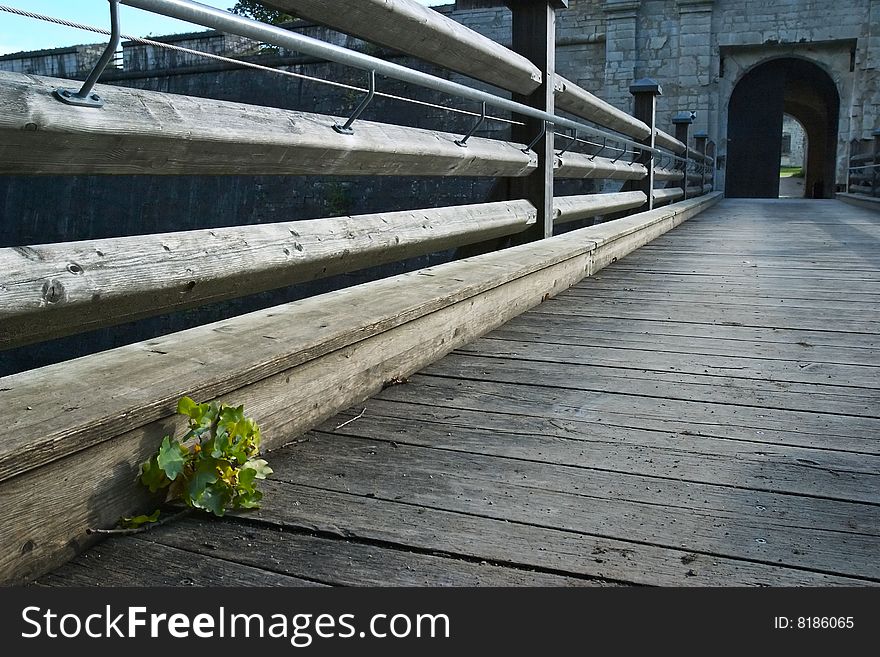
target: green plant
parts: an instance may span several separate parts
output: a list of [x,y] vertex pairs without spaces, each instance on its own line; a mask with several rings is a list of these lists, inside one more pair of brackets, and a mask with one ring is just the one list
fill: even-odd
[[[156,454],[141,466],[140,481],[154,493],[167,488],[165,503],[179,502],[190,508],[201,509],[221,517],[228,509],[243,509],[258,508],[262,495],[256,483],[273,473],[265,460],[258,458],[261,432],[254,420],[245,416],[243,406],[234,407],[214,402],[198,404],[188,397],[184,397],[178,403],[177,412],[187,417],[189,430],[178,440],[166,435]],[[156,511],[152,514],[123,519],[123,526],[131,528],[158,521],[160,513]]]

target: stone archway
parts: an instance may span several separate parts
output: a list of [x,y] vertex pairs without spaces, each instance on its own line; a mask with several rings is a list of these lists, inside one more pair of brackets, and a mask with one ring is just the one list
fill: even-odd
[[781,57],[758,65],[744,75],[735,86],[728,107],[726,195],[732,197],[749,197],[776,198],[779,193],[779,169],[783,114],[793,115],[807,130],[809,147],[806,156],[805,196],[812,198],[829,198],[834,194],[840,100],[836,84],[821,67],[803,58]]

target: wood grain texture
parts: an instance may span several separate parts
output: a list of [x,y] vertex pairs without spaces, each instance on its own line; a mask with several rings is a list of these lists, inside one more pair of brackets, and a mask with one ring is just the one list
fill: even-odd
[[[134,483],[138,467],[164,435],[181,427],[172,414],[177,399],[184,393],[201,400],[215,398],[241,404],[261,423],[266,448],[278,447],[330,416],[378,392],[386,382],[408,376],[461,345],[564,290],[587,275],[642,244],[641,231],[656,235],[712,203],[707,199],[575,231],[551,239],[360,286],[35,371],[3,379],[0,400],[16,409],[14,439],[4,444],[0,458],[4,479],[2,493],[9,502],[0,512],[0,571],[4,581],[25,581],[65,561],[86,544],[85,528],[112,524],[119,516],[149,505]],[[56,504],[51,514],[22,513],[20,508],[35,510],[58,498],[56,486],[65,486],[64,504]],[[57,408],[65,409],[59,423]]]
[[[880,225],[871,212],[825,201],[726,201],[618,263],[601,254],[636,247],[645,233],[667,229],[689,216],[678,208],[711,205],[711,197],[592,227],[593,267],[610,266],[393,386],[317,425],[300,440],[269,455],[276,475],[266,483],[265,508],[240,518],[207,523],[195,518],[160,529],[151,542],[179,553],[169,575],[191,560],[216,559],[316,583],[438,585],[449,583],[705,585],[877,585],[880,581],[875,549],[880,535],[878,387],[872,373],[880,367],[878,333],[855,332],[833,325],[803,330],[800,306],[771,303],[779,291],[787,304],[817,294],[816,311],[846,314],[849,325],[871,325],[880,283],[875,265]],[[89,449],[82,460],[61,459],[35,472],[48,479],[68,474],[77,492],[106,450]],[[773,319],[761,327],[711,321],[692,310],[699,296],[706,307],[739,306]],[[278,388],[279,378],[251,386],[293,414],[309,412]],[[84,556],[75,562],[78,581],[94,582],[105,565]],[[347,360],[373,361],[373,353],[387,352],[378,335]],[[88,504],[69,513],[49,512],[49,523],[74,525]],[[417,319],[409,323],[425,345],[437,331]],[[609,302],[630,296],[634,311],[621,319]],[[850,278],[804,275],[821,265],[832,275],[835,261]],[[27,506],[17,477],[6,483],[12,501]],[[356,370],[328,356],[327,365],[349,379]],[[122,468],[114,504],[132,493]],[[138,450],[134,432],[115,443],[120,452]],[[290,383],[303,391],[320,372]],[[419,344],[401,331],[393,344]],[[468,309],[469,323],[491,309]],[[496,312],[516,297],[496,297]],[[59,543],[70,555],[75,550],[63,535]],[[0,532],[15,522],[2,517]]]
[[643,192],[623,192],[604,194],[595,194],[559,197],[554,198],[554,209],[556,213],[555,224],[561,224],[600,215],[638,208],[644,205],[647,200]]
[[0,314],[0,348],[26,344],[245,295],[489,239],[517,233],[535,223],[537,211],[526,201],[507,202],[323,219],[0,249],[0,269],[3,273]]
[[652,195],[656,205],[664,204],[674,202],[684,197],[684,190],[678,186],[677,188],[655,189],[653,190]]
[[679,181],[683,179],[684,175],[684,171],[665,168],[655,168],[654,174],[654,178],[656,182],[673,181]]
[[589,156],[580,153],[566,152],[556,158],[557,162],[554,171],[554,178],[610,179],[615,180],[639,180],[645,177],[647,172],[643,165],[624,161],[615,162],[609,158]]
[[526,96],[536,90],[542,82],[541,71],[524,57],[459,23],[413,0],[364,0],[354,3],[343,0],[268,0],[264,4],[410,55]]
[[52,90],[69,84],[63,80],[0,71],[0,174],[27,175],[124,174],[175,175],[218,174],[225,175],[286,175],[323,174],[350,175],[523,176],[535,169],[538,157],[522,145],[473,137],[465,150],[454,144],[459,135],[358,120],[353,136],[337,134],[331,127],[345,118],[104,85],[95,87],[106,103],[101,110],[68,106],[52,98]]
[[636,139],[643,139],[650,134],[650,129],[646,124],[603,100],[571,81],[557,74],[556,79],[556,93],[555,102],[558,109],[565,111]]
[[671,151],[677,154],[684,154],[687,150],[687,146],[682,142],[663,130],[657,128],[655,138],[655,143],[658,148],[663,148]]

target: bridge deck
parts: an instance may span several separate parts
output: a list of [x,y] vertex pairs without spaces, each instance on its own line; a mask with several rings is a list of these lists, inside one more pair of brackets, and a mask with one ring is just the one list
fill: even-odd
[[308,434],[306,440],[270,454],[277,475],[267,483],[263,510],[243,517],[215,520],[192,517],[142,535],[107,540],[41,581],[45,584],[200,584],[591,585],[596,584],[739,585],[863,584],[880,581],[880,250],[880,215],[832,201],[727,200],[583,283],[365,403]]

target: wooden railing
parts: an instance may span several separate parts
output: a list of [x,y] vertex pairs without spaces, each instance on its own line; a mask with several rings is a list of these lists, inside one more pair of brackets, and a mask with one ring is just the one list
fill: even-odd
[[[691,149],[687,129],[672,137],[653,125],[659,86],[648,80],[635,84],[637,116],[629,116],[552,71],[555,8],[564,2],[512,2],[515,53],[415,2],[273,0],[270,4],[513,91],[521,112],[512,142],[356,119],[349,135],[336,130],[347,118],[97,85],[102,108],[70,106],[53,95],[66,81],[0,72],[0,174],[176,174],[327,174],[399,176],[482,176],[506,179],[509,199],[460,206],[0,249],[0,349],[29,344],[446,249],[504,238],[511,247],[372,282],[0,379],[0,398],[10,420],[0,452],[0,582],[23,582],[62,562],[88,544],[87,527],[105,525],[153,503],[135,482],[138,469],[164,435],[181,429],[174,410],[180,395],[242,403],[261,423],[266,448],[282,445],[304,431],[574,284],[700,211],[712,201],[713,161],[700,134]],[[621,191],[553,197],[554,178],[620,180]],[[629,212],[630,216],[550,237],[556,225]],[[126,4],[155,9],[160,0],[124,0]],[[363,54],[358,65],[380,65]],[[181,12],[193,3],[173,0]],[[557,107],[578,120],[555,114]]]
[[848,173],[847,193],[854,194],[875,198],[880,197],[880,128],[873,132],[874,139],[869,141],[852,142]]

